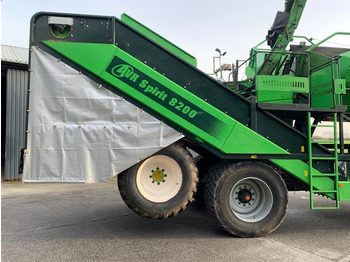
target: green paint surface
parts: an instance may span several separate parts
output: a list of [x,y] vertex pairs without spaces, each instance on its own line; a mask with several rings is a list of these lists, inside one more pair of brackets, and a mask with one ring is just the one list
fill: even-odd
[[268,75],[258,75],[256,78],[256,83],[258,102],[286,103],[293,104],[293,99],[294,93],[309,93],[309,85],[308,78],[300,77],[296,77],[288,75],[277,76],[273,75],[274,76]]
[[339,185],[342,185],[338,187],[340,188],[339,189],[340,201],[350,201],[350,181],[345,182],[341,181],[340,180]]
[[109,84],[180,127],[195,136],[199,141],[203,141],[227,154],[289,154],[288,152],[232,118],[191,93],[184,88],[178,85],[140,61],[113,45],[99,44],[43,41],[44,44],[100,78]]
[[[310,169],[309,165],[304,162],[300,160],[292,159],[271,159],[270,161],[296,177],[308,185],[310,184],[310,174],[309,169]],[[329,177],[313,177],[313,183],[314,187],[318,190],[329,190],[330,188],[334,188],[334,180]],[[320,172],[315,169],[313,167],[312,172],[316,174]],[[334,199],[334,195],[332,194],[325,194],[328,196],[333,199]]]

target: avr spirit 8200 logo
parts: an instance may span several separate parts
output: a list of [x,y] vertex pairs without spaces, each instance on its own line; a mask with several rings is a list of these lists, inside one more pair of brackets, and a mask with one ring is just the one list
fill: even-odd
[[115,77],[119,79],[143,93],[150,98],[168,108],[175,113],[180,112],[184,115],[190,118],[195,118],[197,114],[197,110],[195,110],[193,105],[184,99],[181,102],[181,97],[177,95],[173,92],[153,79],[148,77],[142,76],[142,72],[135,69],[128,64],[119,64],[112,66],[113,61],[107,69],[107,72],[111,73]]

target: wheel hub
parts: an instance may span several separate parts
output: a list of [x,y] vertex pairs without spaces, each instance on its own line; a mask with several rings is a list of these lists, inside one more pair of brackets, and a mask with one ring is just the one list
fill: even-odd
[[150,176],[152,183],[158,183],[156,184],[160,185],[160,182],[165,182],[165,179],[163,178],[167,177],[167,174],[163,173],[166,171],[163,169],[160,170],[159,166],[158,168],[157,166],[156,170],[151,170],[152,175],[150,175]]
[[256,189],[251,185],[243,183],[244,184],[242,184],[234,189],[235,196],[234,198],[234,202],[237,207],[241,207],[242,208],[247,207],[253,205],[255,201]]
[[230,194],[229,204],[234,214],[240,219],[246,222],[257,222],[261,220],[266,217],[269,213],[272,207],[273,201],[273,197],[270,189],[268,185],[260,179],[255,177],[247,177],[237,182],[233,187]]
[[169,200],[175,196],[179,191],[181,187],[182,183],[182,171],[180,166],[175,160],[168,156],[164,155],[156,155],[149,158],[142,163],[139,168],[136,175],[136,182],[137,188],[142,196],[148,200],[156,203],[160,203],[165,202]]
[[254,201],[252,197],[253,196],[251,191],[247,189],[243,189],[238,192],[237,197],[240,202],[244,204],[251,203],[249,202]]

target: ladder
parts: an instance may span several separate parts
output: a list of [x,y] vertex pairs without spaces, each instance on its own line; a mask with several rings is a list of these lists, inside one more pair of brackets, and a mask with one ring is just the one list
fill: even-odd
[[[309,175],[310,197],[310,209],[339,209],[339,200],[338,177],[338,152],[337,129],[337,113],[334,113],[333,118],[333,124],[311,124],[311,114],[312,113],[308,112],[308,147],[309,169]],[[322,141],[312,140],[312,129],[320,127],[319,128],[329,127],[333,128],[334,132],[334,140],[330,141]],[[330,144],[334,145],[334,150],[331,155],[323,156],[315,156],[312,151],[312,144]],[[322,173],[313,168],[313,163],[316,161],[334,161],[334,169],[333,173]],[[314,194],[321,194],[329,197],[335,200],[335,206],[314,206]],[[320,180],[325,178],[329,178],[334,181],[332,184],[334,186],[327,188],[316,188],[314,183],[320,182]]]

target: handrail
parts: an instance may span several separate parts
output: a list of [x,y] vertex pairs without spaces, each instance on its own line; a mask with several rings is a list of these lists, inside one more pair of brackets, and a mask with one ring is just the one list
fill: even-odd
[[[260,51],[260,50],[254,53],[256,54],[253,55],[257,55],[259,53],[274,53],[278,54],[293,55],[302,55],[307,57],[307,66],[309,69],[309,60],[310,62],[309,56],[308,54],[303,52],[301,53],[290,51]],[[258,75],[257,68],[255,68],[255,75]],[[309,71],[308,73],[308,79],[309,77]]]
[[293,38],[302,38],[308,41],[310,44],[314,45],[316,45],[312,42],[313,38],[308,38],[305,36],[293,36]]
[[306,51],[310,51],[319,46],[330,39],[337,35],[350,35],[350,32],[338,32],[334,33],[324,39],[316,44],[307,49]]
[[330,60],[322,64],[321,64],[314,68],[310,70],[310,73],[312,73],[321,69],[327,66],[332,64],[335,61],[339,60],[341,57],[337,55],[334,55]]

